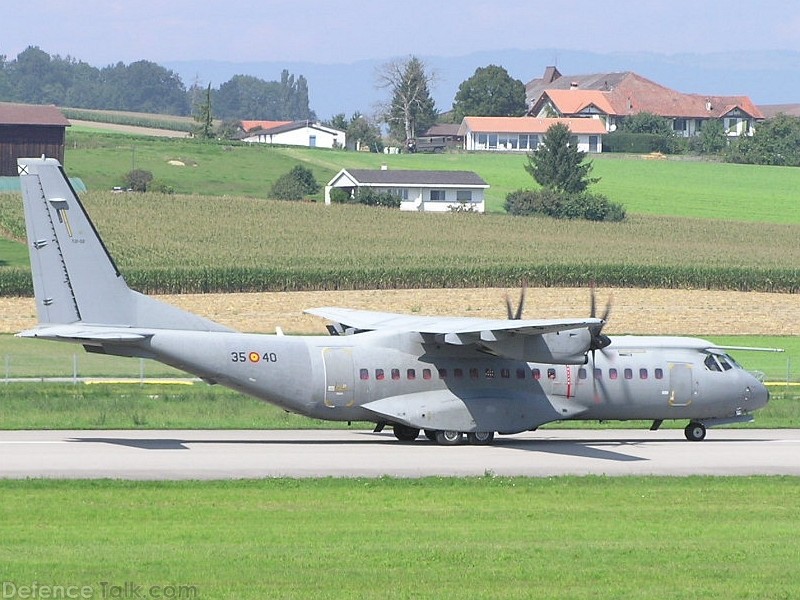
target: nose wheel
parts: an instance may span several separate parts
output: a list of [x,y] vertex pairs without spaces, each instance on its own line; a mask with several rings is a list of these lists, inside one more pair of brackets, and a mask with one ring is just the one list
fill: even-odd
[[692,441],[702,441],[706,436],[706,429],[705,425],[699,422],[690,422],[685,429],[685,436],[687,440]]

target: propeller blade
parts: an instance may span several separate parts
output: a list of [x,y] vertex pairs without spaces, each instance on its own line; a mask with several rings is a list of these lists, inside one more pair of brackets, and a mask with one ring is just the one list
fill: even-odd
[[515,312],[514,319],[516,320],[520,320],[523,314],[526,296],[527,286],[527,282],[523,282],[521,289],[519,302],[516,313]]
[[508,294],[506,294],[505,297],[506,306],[507,310],[507,318],[510,320],[514,319],[514,312],[512,303]]

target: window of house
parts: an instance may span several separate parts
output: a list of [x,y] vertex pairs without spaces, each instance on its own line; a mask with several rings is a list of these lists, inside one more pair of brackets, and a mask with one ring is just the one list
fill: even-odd
[[519,148],[520,150],[524,150],[528,149],[528,140],[529,136],[526,134],[520,134],[519,137]]
[[486,149],[487,147],[487,142],[488,136],[484,133],[480,133],[477,137],[477,147],[480,149]]
[[497,149],[498,143],[498,134],[489,134],[488,137],[488,148],[491,149]]
[[387,191],[392,195],[399,198],[404,201],[408,201],[408,188],[391,188]]
[[430,201],[446,201],[446,190],[432,189],[434,190],[430,190]]
[[456,195],[456,200],[461,203],[472,203],[472,190],[457,190]]

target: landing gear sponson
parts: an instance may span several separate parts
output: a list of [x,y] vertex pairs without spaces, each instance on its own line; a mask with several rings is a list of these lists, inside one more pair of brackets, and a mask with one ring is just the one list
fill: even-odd
[[[471,445],[489,445],[493,442],[494,436],[494,432],[475,432],[465,433],[454,431],[443,431],[426,429],[424,432],[425,437],[429,440],[444,446],[452,446],[461,444],[466,436],[467,443]],[[394,435],[399,441],[408,442],[416,440],[420,433],[420,429],[410,427],[405,425],[395,424],[393,428]]]

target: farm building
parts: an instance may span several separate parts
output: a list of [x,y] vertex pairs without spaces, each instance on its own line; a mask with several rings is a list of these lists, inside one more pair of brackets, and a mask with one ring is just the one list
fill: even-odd
[[37,157],[43,155],[57,159],[64,165],[65,132],[70,123],[58,108],[53,106],[0,103],[0,176],[17,177],[17,159],[23,157]]
[[474,172],[466,171],[391,170],[384,168],[378,170],[356,169],[342,169],[325,187],[325,204],[331,204],[331,190],[335,188],[344,189],[352,195],[360,188],[371,188],[380,192],[388,192],[400,197],[401,201],[400,209],[406,211],[446,212],[454,208],[461,207],[481,213],[485,210],[484,193],[490,186]]
[[570,130],[579,150],[592,153],[602,153],[602,138],[606,133],[605,125],[600,119],[588,118],[557,119],[551,118],[514,117],[464,117],[458,133],[464,136],[464,149],[469,150],[517,151],[528,152],[537,148],[550,126],[557,123],[564,123]]
[[345,147],[346,135],[344,131],[328,127],[312,121],[296,121],[280,123],[266,128],[258,127],[242,133],[238,138],[244,142],[326,148]]
[[651,113],[670,120],[675,134],[681,137],[692,137],[699,134],[704,123],[711,120],[720,120],[728,137],[752,135],[756,124],[765,118],[760,109],[746,96],[725,96],[701,94],[686,94],[668,88],[632,72],[604,73],[564,76],[554,67],[548,67],[542,77],[531,81],[526,86],[526,94],[529,107],[528,115],[539,117],[551,116],[562,117],[591,117],[601,119],[609,132],[615,131],[628,116],[644,112]]

